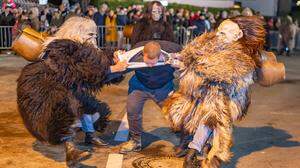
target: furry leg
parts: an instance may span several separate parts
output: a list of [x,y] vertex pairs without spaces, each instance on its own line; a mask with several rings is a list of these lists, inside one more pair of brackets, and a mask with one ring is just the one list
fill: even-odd
[[222,161],[223,162],[228,162],[232,156],[232,154],[230,151],[230,149],[232,145],[232,127],[230,123],[228,123],[223,125],[219,124],[217,126],[214,130],[213,143],[212,149],[210,151],[206,159],[202,161],[202,167],[205,168],[219,168]]
[[182,129],[184,120],[185,117],[190,110],[193,104],[194,106],[194,101],[191,100],[179,93],[176,92],[173,94],[165,101],[164,106],[162,109],[163,114],[167,120],[171,122],[171,127],[172,127],[174,131],[178,131]]

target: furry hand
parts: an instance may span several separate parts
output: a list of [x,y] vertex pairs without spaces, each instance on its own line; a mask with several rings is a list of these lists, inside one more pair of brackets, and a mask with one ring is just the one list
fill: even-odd
[[182,69],[180,68],[184,68],[184,64],[183,64],[181,56],[177,53],[172,53],[171,52],[170,57],[168,61],[166,61],[166,63],[171,65],[172,67]]
[[110,66],[111,73],[120,72],[125,71],[128,66],[128,63],[125,61],[119,61],[114,65]]

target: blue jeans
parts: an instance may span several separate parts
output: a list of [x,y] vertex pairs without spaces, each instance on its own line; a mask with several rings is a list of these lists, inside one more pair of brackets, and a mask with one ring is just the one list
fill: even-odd
[[204,146],[210,137],[211,135],[212,137],[213,131],[214,130],[212,130],[208,127],[202,124],[200,124],[197,129],[193,137],[193,141],[189,143],[188,147],[194,149],[195,149],[199,152],[201,152]]
[[95,132],[95,131],[93,123],[92,115],[87,114],[83,114],[83,115],[80,120],[81,120],[82,126],[82,130],[87,133],[87,132],[91,133]]
[[145,101],[150,99],[152,100],[162,108],[163,102],[162,100],[158,100],[154,95],[148,92],[139,90],[134,90],[128,95],[127,102],[127,114],[129,126],[129,130],[130,138],[134,140],[139,141],[141,140],[141,135],[143,130],[142,127],[142,114]]

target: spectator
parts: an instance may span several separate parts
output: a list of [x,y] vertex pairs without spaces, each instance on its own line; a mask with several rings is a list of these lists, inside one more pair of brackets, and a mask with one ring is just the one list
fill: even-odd
[[3,13],[1,14],[0,21],[0,25],[5,26],[13,26],[15,24],[15,20],[14,16],[11,11],[11,8],[8,6],[6,6]]
[[62,4],[64,5],[67,10],[70,10],[70,5],[69,0],[62,0]]
[[204,14],[201,14],[199,18],[200,19],[195,20],[193,23],[193,35],[194,37],[199,36],[207,31],[206,23],[205,22],[205,18]]
[[94,8],[93,7],[89,7],[87,13],[87,15],[86,15],[88,18],[93,19],[94,13]]
[[57,10],[55,10],[53,14],[53,15],[50,25],[51,26],[55,29],[56,29],[61,26],[64,20],[59,11]]
[[75,15],[78,16],[83,16],[83,14],[80,7],[79,7],[75,9]]
[[278,30],[279,30],[279,29],[281,26],[281,18],[278,17],[275,24],[275,29]]
[[267,24],[267,30],[274,30],[275,29],[274,20],[275,19],[272,18],[268,19]]
[[279,29],[280,32],[282,37],[282,41],[283,49],[281,53],[286,54],[288,57],[293,50],[295,46],[296,31],[295,26],[291,17],[289,16],[287,16],[284,24],[281,25]]
[[4,0],[2,4],[2,9],[6,9],[4,8],[8,7],[12,9],[15,9],[16,8],[16,4],[15,4],[14,0]]
[[[119,12],[117,14],[117,25],[119,26],[123,26],[127,25],[127,16],[125,12],[124,8],[121,7],[119,10]],[[123,39],[124,35],[123,37],[124,33],[123,35],[123,29],[118,28],[118,48],[123,48]]]
[[185,18],[184,20],[183,16],[183,13],[182,12],[178,12],[175,17],[174,20],[174,24],[173,22],[174,26],[174,30],[175,30],[179,27],[183,26]]
[[52,13],[51,15],[50,10],[47,6],[44,10],[44,14],[46,15],[46,18],[49,24],[51,23],[52,17]]
[[234,10],[230,11],[230,18],[240,16],[242,14],[237,10]]
[[141,20],[143,17],[142,11],[136,10],[136,11],[133,16],[133,19],[134,23],[135,23]]
[[[14,31],[22,28],[27,25],[29,20],[33,28],[42,31],[48,31],[50,28],[54,31],[68,18],[72,16],[83,16],[83,11],[78,0],[74,0],[70,1],[72,6],[69,10],[66,5],[68,0],[64,0],[57,10],[57,8],[50,8],[46,6],[38,15],[37,20],[32,14],[32,9],[30,9],[30,17],[26,9],[18,8],[12,10],[11,7],[14,0],[5,0],[2,6],[7,6],[10,12],[6,12],[6,7],[2,9],[0,20],[0,24],[5,25],[15,25]],[[203,11],[197,11],[195,12],[180,8],[175,13],[173,8],[163,11],[163,21],[172,26],[173,30],[176,30],[177,40],[181,37],[185,35],[185,31],[178,31],[178,27],[183,27],[187,28],[193,25],[197,29],[194,35],[199,35],[203,33],[201,26],[200,15],[204,15],[205,31],[210,31],[215,28],[218,27],[219,23],[226,19],[240,15],[239,10],[232,10],[219,12],[214,15],[210,12],[208,8],[204,8]],[[142,19],[144,14],[142,10],[144,6],[140,5],[132,5],[127,8],[119,7],[114,11],[117,11],[115,18],[116,22],[116,25],[123,26],[136,23]],[[105,26],[106,19],[107,17],[108,5],[105,3],[100,6],[98,10],[91,6],[86,5],[87,10],[84,14],[94,20],[97,26]],[[274,18],[272,23],[272,19],[267,22],[268,24],[266,28],[269,30],[278,30],[281,24],[280,18]],[[107,34],[104,27],[99,30],[99,35],[98,44],[103,48]],[[259,12],[253,12],[248,8],[243,9],[243,15],[250,16],[254,13],[259,15]],[[122,38],[122,34],[117,34],[118,37],[121,45]],[[118,33],[122,33],[120,28]],[[195,23],[200,25],[196,27]],[[268,36],[267,38],[267,44],[268,42]],[[89,2],[90,0],[85,1]]]
[[121,26],[125,26],[127,23],[127,19],[128,21],[127,16],[125,12],[124,8],[120,8],[119,12],[117,14],[117,25]]
[[[14,26],[15,22],[15,19],[12,13],[11,12],[11,8],[7,6],[6,5],[4,12],[1,14],[0,19],[0,25],[5,26]],[[2,30],[0,35],[2,36],[1,40],[3,40],[3,44],[6,46],[11,46],[12,33],[12,29],[8,28],[5,28],[4,31]]]
[[106,12],[108,8],[106,4],[102,4],[99,8],[99,11],[95,13],[93,19],[95,22],[97,26],[104,26],[105,24]]
[[49,26],[50,26],[45,14],[43,14],[42,16],[41,14],[40,21],[40,31],[44,31],[43,32],[48,30]]
[[216,21],[214,16],[215,15],[209,12],[208,15],[208,19],[211,25],[211,29],[213,29],[215,27]]
[[192,25],[193,22],[198,19],[198,16],[193,12],[191,12],[189,21],[189,25]]
[[250,8],[246,8],[242,11],[242,15],[245,16],[253,16],[253,13],[251,9]]
[[190,26],[189,20],[190,18],[190,13],[187,9],[184,13],[182,22],[182,26],[186,28]]
[[90,2],[90,0],[81,0],[80,3],[81,8],[83,13],[86,14],[88,9],[88,6]]
[[128,12],[127,16],[128,20],[127,19],[127,24],[134,24],[134,18],[133,20],[134,13],[132,12]]
[[115,44],[117,40],[117,31],[116,27],[117,25],[116,20],[116,16],[113,10],[110,10],[109,14],[106,18],[105,21],[106,31],[106,35],[105,39],[109,46],[111,46]]
[[38,31],[40,30],[40,22],[38,16],[39,18],[39,11],[37,7],[33,7],[35,8],[31,8],[29,18],[31,27],[35,30]]
[[214,28],[216,29],[220,24],[221,22],[227,19],[228,19],[228,12],[224,10],[223,12],[222,10],[220,17],[217,17],[217,20]]
[[62,3],[59,7],[59,11],[62,19],[64,21],[66,18],[69,12],[65,5],[65,4]]
[[271,18],[267,21],[266,28],[266,48],[268,51],[271,47],[272,43],[272,38],[270,32],[271,31],[275,29],[274,20],[275,19]]
[[173,8],[172,8],[168,10],[165,15],[166,15],[166,19],[169,24],[172,25],[173,25],[175,15],[174,10]]
[[211,31],[211,24],[207,16],[206,18],[205,16],[205,20],[203,21],[205,21],[205,25],[206,31]]
[[11,39],[15,39],[17,36],[19,32],[19,30],[23,30],[26,27],[30,27],[30,23],[27,13],[23,12],[16,18],[16,20],[13,30],[13,38]]

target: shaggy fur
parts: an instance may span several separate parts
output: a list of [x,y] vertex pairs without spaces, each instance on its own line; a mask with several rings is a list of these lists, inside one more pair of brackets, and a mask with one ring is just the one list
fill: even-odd
[[102,51],[95,48],[92,44],[75,42],[70,40],[55,40],[49,43],[44,51],[46,54],[46,59],[39,62],[29,64],[24,67],[17,82],[17,98],[18,108],[25,125],[31,134],[39,140],[45,142],[52,144],[57,144],[61,143],[63,138],[74,136],[71,126],[83,113],[91,113],[99,112],[104,121],[109,114],[107,105],[98,101],[94,95],[105,83],[106,77],[109,67],[113,63],[112,55],[107,55]]
[[[162,40],[174,42],[175,41],[175,37],[173,31],[172,25],[168,23],[168,22],[163,19],[165,18],[163,15],[159,21],[154,21],[151,17],[152,8],[154,4],[158,4],[157,5],[162,7],[163,8],[163,12],[162,12],[164,15],[164,8],[160,2],[158,1],[153,1],[148,3],[147,2],[146,11],[143,17],[134,27],[133,34],[132,32],[131,43],[133,47],[136,43],[143,41],[154,40]],[[160,34],[161,37],[159,39],[155,38],[154,39],[154,34]]]
[[[185,66],[179,80],[179,90],[169,97],[166,101],[163,111],[171,122],[174,129],[177,130],[183,129],[190,133],[194,133],[199,125],[203,124],[214,130],[213,142],[213,146],[207,157],[202,163],[202,167],[209,168],[219,167],[221,162],[227,162],[232,156],[230,149],[232,145],[232,133],[233,121],[242,118],[246,113],[250,103],[249,90],[249,86],[254,83],[253,79],[257,65],[255,58],[264,43],[264,39],[260,39],[264,34],[262,22],[255,17],[253,18],[243,17],[246,22],[239,22],[239,26],[242,27],[244,23],[248,23],[249,19],[253,21],[247,28],[243,29],[244,37],[238,41],[230,44],[226,44],[218,40],[214,32],[205,34],[197,38],[185,47],[181,53]],[[253,38],[256,40],[256,42],[251,41],[251,45],[246,46],[248,40]],[[239,21],[244,19],[238,19]],[[255,36],[259,39],[254,38]]]

